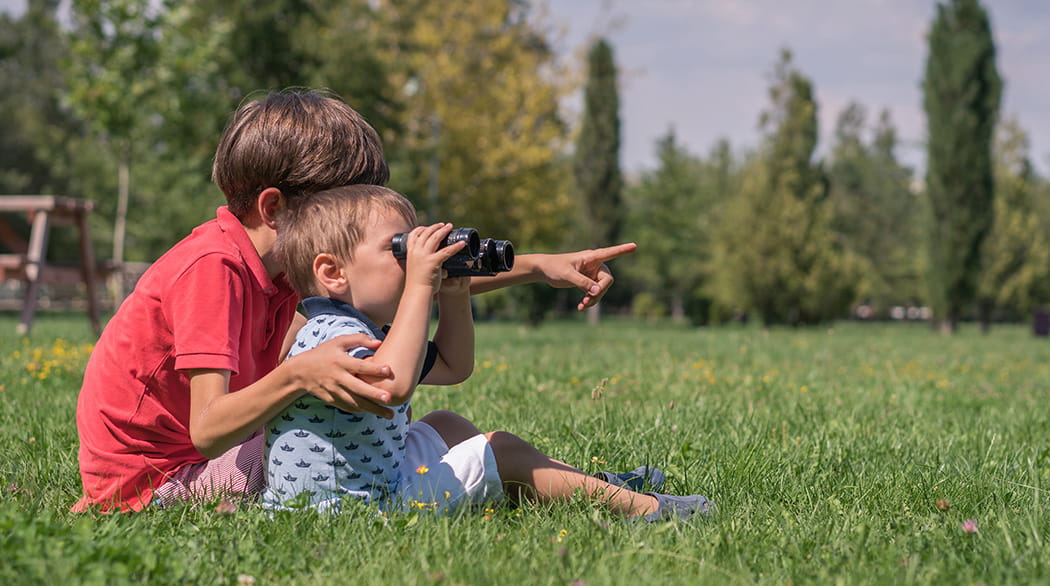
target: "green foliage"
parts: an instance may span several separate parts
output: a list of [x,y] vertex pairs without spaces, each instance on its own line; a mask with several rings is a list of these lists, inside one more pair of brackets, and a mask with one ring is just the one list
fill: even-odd
[[62,109],[55,95],[55,88],[62,87],[64,81],[57,63],[66,50],[66,43],[55,18],[56,2],[29,2],[25,13],[17,20],[0,13],[0,116],[5,122],[4,132],[0,134],[0,194],[66,193],[70,189],[70,168],[75,161],[64,145],[76,139],[78,127],[72,117]]
[[641,305],[647,308],[669,306],[674,319],[682,320],[691,308],[697,307],[700,313],[688,316],[697,323],[706,322],[704,287],[711,254],[711,233],[717,222],[716,204],[729,195],[726,183],[732,171],[732,157],[727,143],[722,143],[713,151],[710,162],[689,154],[677,141],[674,132],[670,131],[656,143],[658,166],[655,170],[643,173],[638,181],[626,191],[628,212],[624,235],[627,240],[644,243],[637,252],[624,259],[623,266],[647,297],[645,301],[635,299],[635,313]]
[[1046,285],[1050,277],[1050,245],[1036,209],[1037,183],[1028,154],[1028,137],[1015,120],[1008,120],[1000,126],[996,149],[996,180],[994,208],[994,222],[982,248],[982,271],[977,284],[977,296],[985,323],[991,319],[992,309],[997,307],[1016,315],[1028,315],[1036,304],[1046,298]]
[[724,204],[715,233],[712,257],[712,294],[721,305],[741,311],[756,311],[767,324],[778,323],[799,324],[826,321],[840,316],[854,299],[859,270],[856,258],[844,248],[831,226],[832,212],[821,167],[812,162],[817,132],[816,104],[813,100],[811,82],[792,66],[790,52],[784,51],[775,68],[770,95],[773,107],[760,118],[767,133],[763,147],[742,169],[738,194]]
[[530,11],[528,3],[503,0],[456,1],[451,3],[416,0],[385,0],[374,3],[381,27],[379,55],[403,106],[399,129],[385,137],[391,148],[392,182],[415,202],[425,222],[443,220],[476,227],[484,233],[511,239],[530,250],[561,247],[570,207],[566,169],[563,154],[567,131],[559,111],[559,101],[574,87],[549,45],[547,31]]
[[829,196],[834,210],[833,229],[841,235],[847,249],[855,255],[864,268],[858,288],[858,296],[881,313],[891,306],[913,304],[923,297],[919,280],[919,265],[923,243],[920,237],[918,221],[921,200],[910,191],[911,172],[897,161],[895,154],[897,143],[896,131],[890,120],[888,111],[883,111],[868,140],[864,137],[868,132],[865,108],[854,101],[839,116],[828,164]]
[[947,332],[954,331],[957,320],[973,298],[980,269],[982,242],[992,227],[994,208],[994,192],[992,142],[1000,104],[1002,85],[995,62],[996,50],[987,14],[978,0],[952,0],[939,4],[929,35],[929,51],[923,85],[928,127],[927,156],[927,186],[931,215],[927,233],[929,302]]
[[100,234],[119,241],[120,215],[127,213],[128,260],[153,260],[200,221],[208,217],[221,199],[208,182],[211,154],[228,105],[214,89],[218,55],[230,29],[221,20],[201,25],[192,19],[193,3],[152,3],[141,0],[78,0],[73,7],[71,54],[64,64],[67,104],[92,129],[96,143],[111,158],[110,173],[126,173],[116,196],[101,188],[81,195],[101,201],[99,219],[109,220]]
[[617,85],[617,70],[611,45],[604,39],[599,39],[592,44],[588,56],[587,82],[584,91],[584,105],[583,116],[574,154],[573,169],[575,188],[581,203],[586,223],[591,232],[589,245],[594,246],[605,246],[618,241],[623,219],[623,180],[619,163],[621,141],[620,137],[619,92]]
[[[1050,523],[1044,490],[1050,480],[1050,431],[1045,415],[1046,343],[1018,327],[1000,327],[985,338],[968,332],[933,345],[928,327],[839,324],[833,329],[684,328],[662,323],[604,322],[598,327],[563,322],[529,330],[511,323],[481,325],[474,377],[460,386],[422,388],[414,403],[417,414],[445,407],[464,414],[484,429],[507,429],[585,471],[626,470],[646,462],[667,471],[669,491],[705,493],[719,506],[713,520],[690,524],[637,525],[614,518],[583,501],[515,509],[502,504],[439,519],[419,514],[379,517],[364,506],[343,517],[294,512],[273,515],[243,502],[230,515],[216,511],[216,503],[110,516],[79,516],[66,512],[78,494],[74,413],[78,382],[93,339],[84,317],[43,315],[30,338],[0,337],[0,569],[3,584],[219,584],[448,583],[620,584],[787,583],[941,584],[945,583],[1034,584],[1050,581]],[[12,332],[18,317],[0,315],[0,330]],[[605,379],[605,392],[595,400],[591,391]],[[972,535],[961,528],[971,518],[978,526]]]

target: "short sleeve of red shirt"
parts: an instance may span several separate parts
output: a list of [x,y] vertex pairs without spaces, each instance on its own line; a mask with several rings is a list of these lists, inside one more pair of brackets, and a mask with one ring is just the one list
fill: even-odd
[[213,253],[199,259],[172,283],[163,308],[169,324],[173,324],[174,367],[178,370],[202,368],[229,370],[236,374],[239,370],[239,344],[241,336],[245,285],[242,281],[249,277],[228,257]]

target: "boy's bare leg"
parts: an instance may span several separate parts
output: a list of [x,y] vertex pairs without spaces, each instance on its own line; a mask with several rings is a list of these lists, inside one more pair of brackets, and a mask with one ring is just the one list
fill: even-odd
[[[654,497],[633,492],[621,487],[614,486],[544,454],[527,442],[508,432],[492,432],[485,434],[493,450],[499,473],[508,496],[516,501],[527,500],[546,502],[557,500],[566,500],[574,496],[578,490],[591,497],[602,500],[614,512],[632,517],[649,514],[657,510],[657,502]],[[481,433],[475,425],[465,418],[451,411],[434,411],[419,419],[432,426],[450,447]]]
[[493,450],[500,476],[508,496],[516,500],[533,500],[541,503],[572,498],[579,491],[605,503],[611,511],[630,517],[646,515],[657,511],[658,503],[654,497],[638,493],[612,485],[544,454],[527,442],[510,433],[498,431],[485,434]]

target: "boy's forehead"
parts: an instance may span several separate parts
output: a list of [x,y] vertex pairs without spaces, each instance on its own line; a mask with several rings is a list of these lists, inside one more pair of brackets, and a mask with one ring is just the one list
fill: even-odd
[[387,236],[408,230],[414,227],[400,212],[391,206],[384,205],[375,206],[369,213],[364,226],[365,232],[368,236],[381,237]]

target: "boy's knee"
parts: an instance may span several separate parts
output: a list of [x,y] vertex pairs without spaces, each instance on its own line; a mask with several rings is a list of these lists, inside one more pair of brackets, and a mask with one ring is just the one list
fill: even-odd
[[493,431],[484,434],[498,460],[500,455],[530,447],[524,440],[515,435],[505,431]]
[[454,412],[445,410],[430,412],[419,420],[429,425],[440,435],[447,445],[451,447],[479,434],[480,430],[469,420]]

